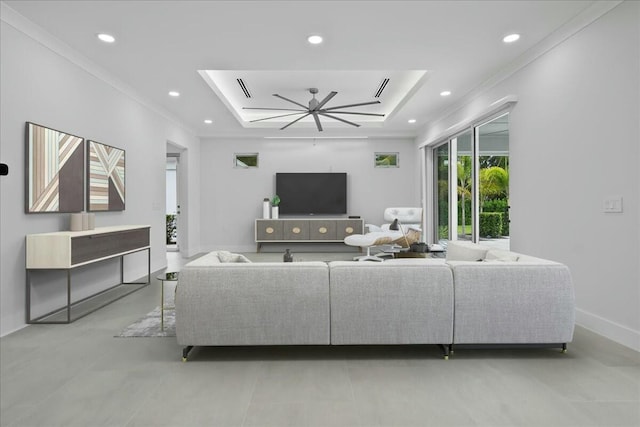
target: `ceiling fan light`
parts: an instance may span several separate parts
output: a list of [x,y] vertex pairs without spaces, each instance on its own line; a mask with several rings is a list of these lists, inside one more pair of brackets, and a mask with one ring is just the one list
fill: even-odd
[[323,38],[319,35],[310,35],[307,39],[308,42],[315,45],[320,44],[323,42]]

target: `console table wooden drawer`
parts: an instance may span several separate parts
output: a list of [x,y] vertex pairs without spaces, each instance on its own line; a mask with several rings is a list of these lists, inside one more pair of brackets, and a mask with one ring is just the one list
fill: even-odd
[[97,234],[85,236],[72,237],[71,242],[71,264],[74,265],[88,261],[106,257],[120,253],[130,251],[142,247],[149,246],[149,228],[145,229],[126,230],[114,232]]

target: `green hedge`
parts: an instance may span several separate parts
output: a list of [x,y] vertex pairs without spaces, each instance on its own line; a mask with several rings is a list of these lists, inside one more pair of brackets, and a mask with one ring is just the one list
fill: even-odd
[[176,239],[177,218],[176,215],[170,214],[166,214],[166,244],[170,244],[175,243]]
[[503,213],[497,212],[482,212],[479,217],[480,223],[480,237],[497,237],[502,236],[502,231]]

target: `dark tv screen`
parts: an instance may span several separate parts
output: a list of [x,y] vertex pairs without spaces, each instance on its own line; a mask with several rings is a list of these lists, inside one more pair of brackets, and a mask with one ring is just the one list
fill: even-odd
[[276,192],[281,200],[279,213],[285,215],[312,215],[347,214],[347,173],[276,173]]

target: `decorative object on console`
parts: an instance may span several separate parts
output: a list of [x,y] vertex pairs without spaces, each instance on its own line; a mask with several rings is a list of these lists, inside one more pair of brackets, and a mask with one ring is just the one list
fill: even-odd
[[87,178],[88,183],[87,190],[87,211],[120,211],[125,210],[125,151],[121,149],[107,145],[94,141],[88,141]]
[[398,231],[399,229],[398,223],[398,219],[396,218],[389,226],[389,230],[391,230]]
[[269,198],[264,198],[263,201],[263,213],[262,218],[265,219],[270,219],[270,202]]
[[290,249],[286,249],[285,253],[283,256],[283,262],[293,262],[293,256],[290,252]]
[[83,229],[83,213],[72,213],[70,216],[70,231],[82,231]]
[[8,175],[9,171],[8,165],[4,163],[0,163],[0,176],[4,176]]
[[27,121],[26,126],[26,200],[25,213],[79,212],[83,210],[84,204],[84,139],[80,137],[32,123]]
[[276,194],[272,199],[271,202],[272,206],[271,211],[271,215],[272,219],[278,219],[279,217],[279,205],[281,201],[280,197]]

